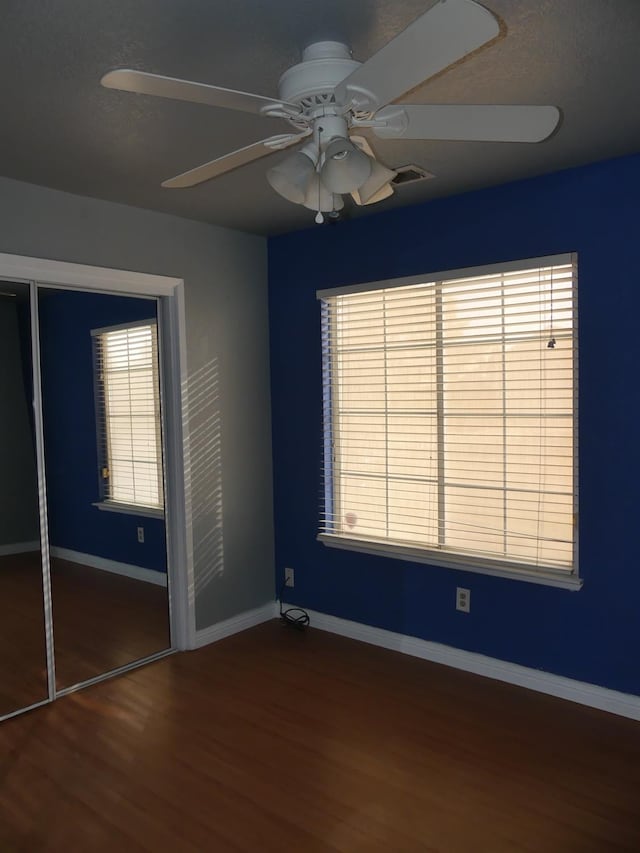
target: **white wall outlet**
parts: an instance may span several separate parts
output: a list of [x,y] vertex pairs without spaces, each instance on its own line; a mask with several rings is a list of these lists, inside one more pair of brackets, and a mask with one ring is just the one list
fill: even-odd
[[285,568],[284,573],[285,571],[285,587],[294,587],[294,568]]
[[137,527],[137,539],[139,543],[144,543],[144,529],[142,526],[138,526],[140,527]]
[[456,590],[456,610],[468,613],[470,612],[470,590],[468,589],[457,587]]

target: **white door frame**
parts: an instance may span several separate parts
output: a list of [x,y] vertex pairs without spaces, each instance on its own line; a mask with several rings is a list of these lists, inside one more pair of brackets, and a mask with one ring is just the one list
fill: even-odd
[[171,593],[170,612],[172,648],[181,650],[195,647],[195,610],[188,416],[184,283],[182,279],[31,257],[0,253],[0,278],[32,284],[53,285],[63,288],[134,296],[159,298],[160,327],[163,333],[162,353],[165,464],[167,483],[166,519],[169,583]]

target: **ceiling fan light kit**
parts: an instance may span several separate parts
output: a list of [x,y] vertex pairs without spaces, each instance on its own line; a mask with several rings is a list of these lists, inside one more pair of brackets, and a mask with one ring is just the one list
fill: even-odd
[[500,23],[490,11],[473,0],[441,0],[364,63],[353,60],[348,46],[338,41],[319,41],[304,48],[301,62],[285,71],[279,82],[277,99],[128,69],[118,69],[105,74],[101,82],[105,87],[143,94],[196,102],[286,120],[297,131],[253,143],[163,182],[169,188],[195,186],[283,148],[305,144],[266,172],[270,186],[288,201],[317,211],[316,222],[322,222],[322,213],[339,211],[344,205],[343,194],[350,194],[357,205],[374,204],[392,195],[396,172],[378,161],[366,138],[359,135],[363,128],[382,139],[453,140],[495,142],[539,142],[551,136],[561,117],[555,106],[497,105],[428,105],[396,103],[401,96],[500,36]]
[[326,213],[339,212],[344,206],[344,201],[342,196],[333,193],[328,190],[321,181],[319,176],[316,172],[312,178],[308,186],[306,195],[303,205],[308,209],[317,211],[319,213]]
[[310,152],[303,150],[290,155],[280,163],[267,171],[267,179],[272,188],[283,197],[292,203],[304,204],[309,184],[315,173],[317,158]]
[[396,177],[396,171],[387,168],[373,159],[371,172],[369,176],[363,184],[356,189],[353,193],[357,192],[359,200],[356,202],[362,205],[371,204],[389,197],[393,194],[393,189],[390,182]]
[[349,193],[361,187],[371,175],[372,167],[372,160],[363,152],[347,139],[341,138],[334,138],[327,146],[324,153],[324,162],[321,173],[321,179],[324,185],[331,191],[335,193]]

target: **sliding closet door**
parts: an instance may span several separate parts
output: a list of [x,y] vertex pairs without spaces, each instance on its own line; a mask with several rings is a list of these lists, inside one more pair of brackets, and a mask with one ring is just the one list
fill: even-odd
[[0,631],[0,718],[47,699],[48,694],[43,585],[41,562],[35,427],[34,422],[29,285],[0,281]]
[[56,690],[68,688],[170,648],[158,355],[157,300],[38,287],[43,418],[56,675]]

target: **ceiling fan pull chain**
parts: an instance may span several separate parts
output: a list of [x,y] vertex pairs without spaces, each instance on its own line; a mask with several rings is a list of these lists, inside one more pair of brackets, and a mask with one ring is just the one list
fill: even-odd
[[318,183],[318,210],[315,219],[316,224],[323,224],[324,220],[324,217],[320,209],[321,207],[321,185],[319,180]]
[[323,127],[318,127],[318,138],[317,142],[318,148],[318,156],[316,164],[316,174],[318,177],[317,185],[318,195],[318,209],[315,218],[315,224],[323,224],[324,221],[324,217],[321,211],[321,192],[320,169],[320,164],[322,159],[321,155],[322,153],[320,140],[320,136],[323,131]]

